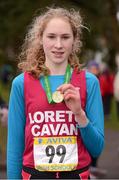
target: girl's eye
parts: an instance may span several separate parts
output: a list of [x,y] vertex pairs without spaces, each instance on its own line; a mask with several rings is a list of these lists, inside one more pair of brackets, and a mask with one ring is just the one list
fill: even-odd
[[69,39],[69,36],[63,36],[65,37],[61,37],[64,39]]
[[48,36],[49,39],[54,39],[56,37],[54,36]]

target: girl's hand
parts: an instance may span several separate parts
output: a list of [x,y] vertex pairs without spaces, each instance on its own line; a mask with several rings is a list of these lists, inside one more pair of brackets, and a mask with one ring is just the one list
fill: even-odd
[[64,84],[60,86],[60,88],[59,86],[57,90],[61,92],[63,94],[65,103],[66,103],[66,106],[75,114],[80,113],[80,112],[82,108],[81,107],[81,103],[79,90],[81,90],[77,87],[75,87],[71,84]]
[[75,119],[78,123],[80,125],[83,127],[84,126],[87,124],[87,119],[85,113],[82,108],[81,105],[80,91],[80,88],[78,87],[76,87],[71,84],[64,84],[60,86],[56,89],[59,91],[64,95],[64,100],[66,105],[74,114],[75,115]]

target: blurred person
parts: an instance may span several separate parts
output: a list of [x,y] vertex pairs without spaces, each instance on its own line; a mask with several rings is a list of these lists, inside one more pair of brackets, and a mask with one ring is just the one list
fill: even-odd
[[116,106],[118,119],[119,121],[119,69],[115,75],[114,80],[114,97],[116,101]]
[[0,119],[2,126],[7,126],[8,116],[8,106],[6,102],[5,102],[1,96],[0,97]]
[[9,107],[8,130],[7,159],[7,175],[9,179],[62,179],[86,179],[90,178],[90,174],[89,169],[91,161],[91,155],[97,158],[102,151],[104,144],[104,119],[102,102],[98,79],[93,74],[81,70],[81,65],[76,54],[80,51],[81,41],[81,31],[83,26],[82,23],[82,19],[79,11],[72,10],[68,10],[61,8],[49,8],[45,13],[35,18],[26,37],[21,54],[18,66],[23,72],[13,80],[10,96]]
[[[92,156],[92,160],[91,167],[90,169],[91,173],[92,176],[90,177],[95,178],[104,177],[106,174],[106,170],[98,167],[98,161],[99,157],[96,157],[96,158]],[[100,67],[98,63],[94,60],[90,60],[87,64],[87,71],[88,71],[93,74],[99,79],[100,75]]]
[[[116,67],[117,71],[114,78],[114,96],[116,103],[116,105],[117,117],[119,121],[119,53],[117,53],[115,57],[115,59]],[[119,153],[119,145],[117,149],[118,155]]]
[[102,67],[101,72],[99,78],[100,85],[103,102],[103,106],[104,110],[105,119],[108,120],[111,118],[111,107],[113,95],[113,89],[114,75],[110,70],[107,64],[105,63],[103,63],[103,69]]
[[12,65],[6,64],[2,65],[2,66],[0,70],[0,77],[3,84],[6,84],[7,83],[12,79],[13,75],[13,70],[11,66]]
[[98,78],[100,73],[100,71],[99,64],[94,60],[90,60],[87,65],[87,70],[92,73]]
[[115,57],[116,70],[117,70],[115,74],[114,81],[114,97],[116,102],[116,106],[118,121],[119,119],[119,53],[117,53]]

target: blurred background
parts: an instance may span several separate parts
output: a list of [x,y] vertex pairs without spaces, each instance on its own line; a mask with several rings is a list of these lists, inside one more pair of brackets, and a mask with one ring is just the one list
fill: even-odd
[[81,37],[83,42],[83,46],[79,55],[80,62],[84,64],[84,68],[93,73],[98,77],[100,84],[105,116],[105,147],[103,152],[99,158],[95,162],[92,166],[92,179],[100,178],[115,179],[119,179],[119,0],[59,0],[61,1],[55,0],[22,0],[18,1],[14,0],[0,0],[0,179],[6,178],[6,154],[7,132],[7,119],[9,96],[11,85],[13,79],[19,72],[17,68],[18,59],[18,55],[21,49],[25,35],[33,17],[43,11],[45,7],[53,7],[57,6],[69,8],[73,8],[80,11],[83,18],[84,24],[87,28],[83,28],[83,36]]

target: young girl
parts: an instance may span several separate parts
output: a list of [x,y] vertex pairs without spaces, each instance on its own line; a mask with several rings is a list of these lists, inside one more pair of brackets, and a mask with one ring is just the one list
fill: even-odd
[[89,179],[89,166],[91,162],[90,154],[94,157],[98,157],[103,148],[104,142],[103,112],[99,84],[97,78],[93,75],[87,72],[81,70],[77,55],[80,50],[81,42],[82,19],[79,12],[73,10],[69,11],[62,8],[50,8],[43,14],[35,18],[25,40],[20,58],[21,61],[18,66],[23,72],[14,79],[12,86],[9,105],[8,139],[7,154],[7,170],[8,178],[39,179],[54,179],[58,178],[63,179]]

